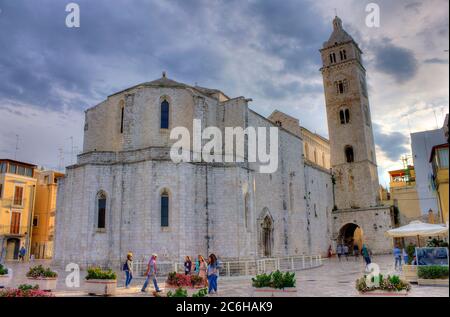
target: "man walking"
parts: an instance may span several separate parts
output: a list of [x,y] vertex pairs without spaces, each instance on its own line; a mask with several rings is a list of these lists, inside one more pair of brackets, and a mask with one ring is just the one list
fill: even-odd
[[359,257],[359,248],[358,244],[355,243],[353,247],[353,252],[355,259],[355,261],[357,261]]
[[336,248],[336,251],[339,261],[341,261],[341,257],[343,252],[343,248],[341,244],[338,244]]
[[24,246],[22,245],[19,251],[19,261],[20,261],[24,262],[25,260],[26,250]]
[[345,256],[347,261],[348,261],[349,253],[349,248],[347,244],[344,244],[343,248],[343,252]]
[[402,253],[400,248],[396,245],[393,250],[394,260],[395,258],[395,264],[394,266],[396,271],[400,271],[401,269],[402,263],[401,265],[402,259]]
[[156,277],[157,271],[157,267],[156,262],[157,258],[157,254],[153,253],[151,258],[148,264],[146,275],[147,277],[141,290],[143,292],[145,292],[149,282],[151,278],[152,279],[155,289],[156,292],[161,292],[161,291],[158,286]]
[[363,244],[361,252],[366,264],[366,266],[365,270],[367,271],[367,268],[370,263],[371,263],[371,259],[370,257],[371,253],[365,244]]

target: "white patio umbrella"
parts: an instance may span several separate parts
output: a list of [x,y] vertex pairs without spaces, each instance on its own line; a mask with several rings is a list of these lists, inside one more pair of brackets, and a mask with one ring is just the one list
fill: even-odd
[[407,225],[386,231],[385,235],[395,238],[412,237],[416,236],[419,243],[419,236],[435,236],[448,234],[448,227],[440,224],[434,224],[424,223],[420,221],[412,221]]

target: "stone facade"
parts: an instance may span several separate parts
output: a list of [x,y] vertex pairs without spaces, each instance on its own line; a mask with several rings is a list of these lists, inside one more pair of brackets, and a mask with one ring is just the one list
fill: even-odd
[[379,185],[374,141],[366,81],[366,72],[361,58],[362,52],[358,45],[348,33],[344,30],[340,19],[336,17],[333,22],[333,33],[320,51],[322,58],[323,66],[321,70],[323,77],[330,142],[331,166],[335,185],[334,228],[334,237],[340,240],[347,234],[343,231],[345,223],[361,226],[364,233],[365,240],[371,249],[376,252],[384,252],[390,249],[390,239],[383,238],[380,232],[391,228],[393,223],[389,207],[382,206],[378,191]]
[[[187,255],[194,256],[213,252],[223,259],[250,259],[308,254],[326,254],[330,245],[342,235],[342,228],[351,223],[358,225],[368,236],[367,240],[373,251],[387,251],[383,231],[389,228],[389,210],[377,205],[378,182],[371,124],[367,119],[368,102],[359,85],[364,70],[358,58],[359,50],[354,42],[345,42],[350,61],[336,65],[325,64],[323,69],[330,136],[330,142],[300,126],[298,120],[277,111],[268,119],[249,109],[247,99],[243,97],[230,98],[218,90],[183,84],[168,79],[164,73],[161,79],[135,86],[110,96],[102,103],[86,111],[84,145],[83,151],[75,165],[67,167],[66,177],[59,182],[54,262],[61,264],[68,263],[113,265],[120,262],[128,251],[132,251],[137,259],[156,251],[162,259],[180,261]],[[170,148],[175,141],[170,139],[170,130],[175,127],[185,127],[193,135],[193,119],[200,119],[203,127],[216,126],[224,133],[225,127],[265,127],[278,127],[278,168],[274,173],[264,174],[259,172],[260,162],[248,162],[248,153],[244,154],[243,161],[234,163],[174,162],[169,158]],[[343,76],[350,80],[351,91],[346,98],[333,96],[333,81]],[[343,101],[352,110],[352,125],[343,130],[339,125],[337,112]],[[356,162],[349,164],[344,162],[343,148],[346,143],[354,145]],[[315,159],[303,154],[309,147],[320,150]],[[322,52],[324,58],[332,48],[327,46]],[[336,181],[334,185],[330,165]]]

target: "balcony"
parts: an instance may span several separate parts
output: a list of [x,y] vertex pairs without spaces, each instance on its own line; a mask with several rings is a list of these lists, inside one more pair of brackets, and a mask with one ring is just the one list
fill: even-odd
[[26,235],[28,231],[28,227],[26,226],[20,226],[4,225],[0,225],[0,235],[6,236],[10,236],[15,237],[13,236],[19,237],[24,236]]

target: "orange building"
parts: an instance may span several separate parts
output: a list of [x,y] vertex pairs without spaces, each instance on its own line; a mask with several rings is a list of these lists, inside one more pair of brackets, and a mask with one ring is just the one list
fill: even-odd
[[31,254],[33,254],[36,259],[47,259],[52,258],[53,252],[54,229],[56,208],[57,188],[58,178],[64,176],[64,174],[59,172],[48,170],[50,171],[35,170],[35,176],[37,180],[36,193],[36,198],[33,219],[33,224],[31,250]]

